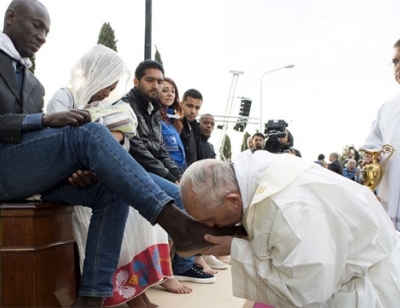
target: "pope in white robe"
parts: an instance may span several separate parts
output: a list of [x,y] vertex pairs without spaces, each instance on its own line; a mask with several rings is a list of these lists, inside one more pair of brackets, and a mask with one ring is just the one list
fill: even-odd
[[288,154],[272,154],[266,151],[245,151],[238,155],[231,166],[226,162],[215,160],[205,160],[194,163],[185,172],[180,184],[183,202],[189,214],[211,226],[226,226],[242,223],[248,234],[248,239],[206,235],[206,239],[216,245],[207,252],[214,255],[231,254],[232,267],[233,295],[279,307],[400,307],[400,237],[383,208],[370,189],[315,164]]

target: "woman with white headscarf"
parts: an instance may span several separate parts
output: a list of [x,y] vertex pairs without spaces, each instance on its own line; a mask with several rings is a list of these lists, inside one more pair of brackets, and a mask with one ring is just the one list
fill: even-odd
[[[127,139],[136,134],[137,119],[129,104],[119,101],[113,105],[125,92],[127,82],[130,78],[130,73],[120,56],[114,51],[109,48],[99,44],[94,47],[83,56],[74,67],[71,72],[70,86],[57,91],[47,104],[47,112],[51,113],[69,109],[88,109],[91,113],[93,121],[97,121],[106,125],[114,136],[120,143],[129,145]],[[165,231],[158,225],[153,226],[143,218],[135,209],[131,208],[127,221],[118,268],[113,278],[114,290],[114,296],[104,300],[104,306],[114,306],[126,303],[131,307],[157,307],[150,302],[145,294],[145,290],[153,285],[161,283],[169,291],[177,293],[190,293],[191,289],[183,285],[173,278],[168,242],[168,237]],[[75,206],[73,217],[74,234],[79,248],[80,262],[82,268],[91,211],[88,207]],[[81,186],[80,176],[85,176],[96,181],[96,176],[89,171],[78,171],[68,179],[71,184],[77,187]]]

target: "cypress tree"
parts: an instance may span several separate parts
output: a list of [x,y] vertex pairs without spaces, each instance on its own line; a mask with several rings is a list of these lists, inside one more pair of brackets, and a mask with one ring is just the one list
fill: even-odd
[[156,48],[155,55],[155,60],[160,63],[163,64],[161,57],[161,55],[158,50],[156,44],[155,46],[155,50]]
[[227,135],[225,135],[224,142],[222,148],[222,155],[221,159],[225,161],[231,161],[232,156],[231,147],[230,137]]
[[32,72],[33,75],[35,70],[36,65],[35,60],[35,54],[34,56],[30,58],[30,61],[32,62],[32,66],[28,69]]
[[112,49],[117,52],[117,45],[116,47],[117,40],[115,40],[115,36],[114,31],[108,22],[107,22],[105,23],[104,23],[100,31],[98,39],[97,44],[101,44]]
[[247,140],[251,135],[246,131],[244,135],[243,134],[243,139],[241,147],[241,152],[242,152],[248,149]]

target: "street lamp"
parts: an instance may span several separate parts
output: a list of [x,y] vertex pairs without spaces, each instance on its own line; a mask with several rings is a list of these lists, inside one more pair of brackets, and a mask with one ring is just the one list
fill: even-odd
[[292,64],[285,66],[274,69],[266,72],[261,76],[260,83],[260,133],[263,133],[262,126],[262,118],[263,114],[262,105],[263,105],[262,100],[262,93],[263,85],[262,83],[264,76],[275,71],[283,69],[292,68],[295,66]]

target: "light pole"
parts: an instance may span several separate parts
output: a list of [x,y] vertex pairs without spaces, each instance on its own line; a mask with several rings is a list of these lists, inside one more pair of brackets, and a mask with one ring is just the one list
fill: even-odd
[[292,64],[285,66],[274,69],[266,72],[261,76],[260,83],[260,131],[258,132],[263,133],[262,122],[263,111],[262,104],[263,106],[262,99],[262,93],[263,85],[262,83],[264,76],[275,71],[283,69],[292,68],[295,66]]

